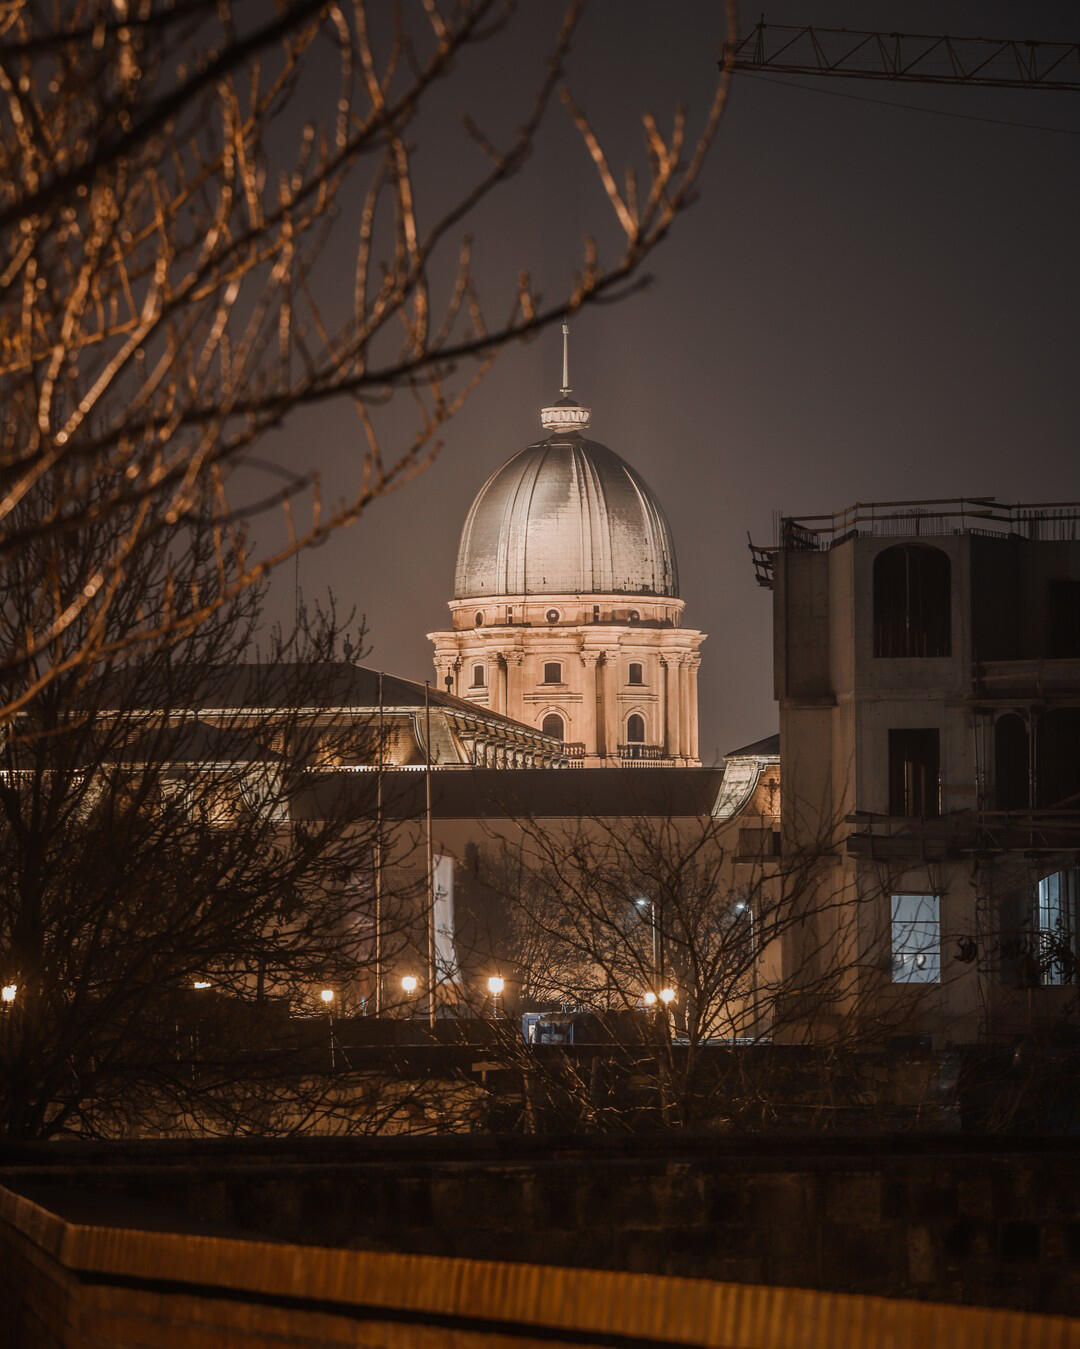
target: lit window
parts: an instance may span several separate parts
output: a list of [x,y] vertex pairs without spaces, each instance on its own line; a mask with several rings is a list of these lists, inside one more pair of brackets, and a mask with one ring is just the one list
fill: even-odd
[[541,728],[543,734],[554,737],[560,740],[564,740],[564,723],[562,717],[557,713],[550,713],[544,717]]
[[562,667],[560,662],[548,662],[544,664],[544,673],[543,682],[546,684],[558,684],[562,682]]
[[480,664],[473,665],[472,678],[472,687],[477,688],[486,686],[486,674],[484,665]]
[[1039,880],[1037,890],[1040,982],[1047,986],[1060,986],[1073,983],[1076,977],[1076,957],[1075,934],[1077,899],[1080,888],[1080,870],[1071,869],[1056,872]]
[[940,983],[940,896],[924,894],[900,894],[891,896],[892,978],[893,983]]
[[643,718],[637,714],[632,714],[628,719],[626,732],[628,744],[639,744],[645,741],[645,727]]
[[628,677],[628,684],[639,685],[643,684],[643,667],[641,663],[632,662],[629,664]]

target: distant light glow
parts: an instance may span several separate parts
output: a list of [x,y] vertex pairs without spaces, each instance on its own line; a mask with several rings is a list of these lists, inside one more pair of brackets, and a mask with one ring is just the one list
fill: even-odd
[[418,984],[417,977],[410,975],[404,975],[401,980],[402,989],[407,993],[412,993],[416,991]]
[[650,1007],[655,1005],[657,1001],[657,994],[651,990],[644,992],[642,1000],[645,1005]]
[[666,987],[660,990],[659,997],[662,1002],[667,1005],[673,1002],[676,996],[674,988]]
[[488,989],[494,996],[502,993],[504,986],[504,980],[498,976],[490,976],[487,982]]
[[335,995],[333,989],[325,988],[320,992],[320,997],[323,1003],[328,1005],[332,1003],[334,1000]]
[[9,984],[2,987],[0,991],[0,998],[6,1003],[11,1003],[15,1000],[18,988],[17,984]]
[[204,980],[195,980],[193,983],[193,989],[200,990],[208,988],[211,986],[210,981]]

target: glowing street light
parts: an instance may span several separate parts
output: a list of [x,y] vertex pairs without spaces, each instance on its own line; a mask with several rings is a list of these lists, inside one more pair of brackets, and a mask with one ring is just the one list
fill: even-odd
[[656,1006],[657,996],[655,992],[650,989],[643,994],[642,999],[643,1004],[648,1007]]
[[192,987],[196,990],[202,990],[211,987],[210,981],[204,980],[194,980]]
[[659,991],[659,1000],[666,1006],[670,1005],[675,1000],[676,994],[674,989],[670,987],[665,987]]
[[401,980],[401,987],[406,994],[413,994],[416,990],[418,985],[418,981],[416,977],[411,975],[404,975]]
[[328,1021],[329,1049],[330,1072],[336,1071],[336,1062],[335,1043],[332,1008],[335,996],[334,990],[325,987],[320,993],[320,998],[327,1011]]
[[6,984],[0,990],[0,997],[5,1004],[10,1004],[14,1002],[17,994],[18,988],[17,984]]
[[487,986],[492,995],[493,1018],[497,1018],[498,1012],[498,997],[503,991],[505,986],[504,981],[501,977],[497,976],[488,977]]

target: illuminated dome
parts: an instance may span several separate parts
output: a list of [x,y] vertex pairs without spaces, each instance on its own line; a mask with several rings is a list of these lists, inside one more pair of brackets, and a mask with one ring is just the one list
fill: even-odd
[[455,599],[488,596],[563,594],[626,594],[678,597],[677,565],[670,527],[658,501],[642,478],[612,450],[573,431],[560,430],[516,454],[489,478],[475,499],[463,529],[455,574]]
[[582,437],[590,422],[590,410],[570,397],[567,324],[563,324],[563,395],[556,404],[541,409],[541,424],[551,434],[514,455],[488,479],[473,502],[462,533],[455,575],[454,600],[491,596],[621,594],[675,598],[679,595],[677,565],[670,527],[657,499],[637,472],[608,447]]

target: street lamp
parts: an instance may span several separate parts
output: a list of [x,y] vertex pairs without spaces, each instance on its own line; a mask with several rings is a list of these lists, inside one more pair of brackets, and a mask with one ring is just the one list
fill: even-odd
[[334,1030],[332,1010],[335,994],[331,988],[323,988],[320,993],[320,998],[327,1010],[330,1070],[332,1072],[336,1071],[336,1060]]
[[644,914],[647,911],[652,934],[652,950],[653,976],[658,982],[661,977],[661,969],[663,962],[663,958],[661,946],[661,934],[657,921],[655,901],[646,896],[640,896],[634,899],[635,907]]
[[9,1005],[14,1002],[17,994],[18,986],[15,984],[6,984],[0,990],[0,997],[4,1003]]
[[675,990],[670,987],[665,987],[660,990],[658,997],[665,1006],[669,1006],[674,1000],[676,996]]
[[650,989],[643,994],[642,999],[643,1004],[648,1007],[654,1007],[657,1001],[657,996],[655,992]]
[[196,990],[203,990],[209,988],[211,985],[210,981],[204,980],[194,980],[192,987]]
[[492,995],[493,1018],[497,1020],[498,1010],[498,998],[504,989],[504,980],[498,976],[490,976],[487,982],[487,986]]

